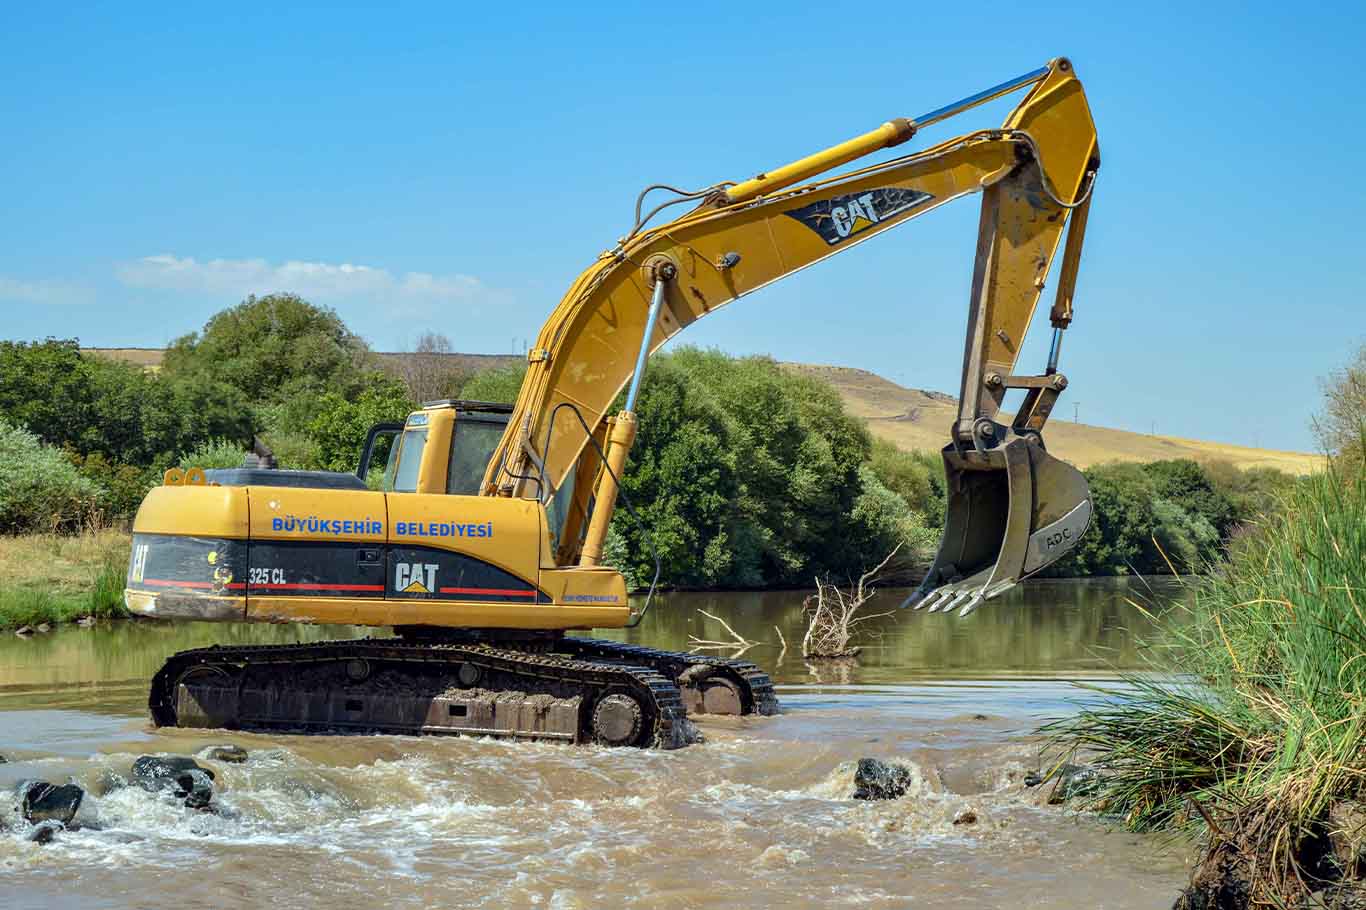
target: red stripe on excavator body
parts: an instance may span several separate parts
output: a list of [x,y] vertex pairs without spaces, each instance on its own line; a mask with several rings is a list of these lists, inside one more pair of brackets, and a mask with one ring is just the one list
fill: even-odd
[[190,581],[159,579],[145,579],[140,583],[152,586],[163,587],[178,587],[194,589],[213,589],[217,587],[230,590],[242,590],[246,587],[245,583],[227,583],[218,587],[214,582],[200,581]]
[[368,591],[383,592],[384,585],[329,583],[270,583],[268,584],[251,584],[251,590],[293,590]]
[[446,594],[463,594],[532,597],[536,596],[536,590],[453,587],[439,587],[439,593]]

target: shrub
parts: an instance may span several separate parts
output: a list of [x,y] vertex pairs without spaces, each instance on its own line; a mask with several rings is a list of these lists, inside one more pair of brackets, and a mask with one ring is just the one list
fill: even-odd
[[73,528],[91,519],[104,490],[92,480],[82,475],[60,450],[44,444],[35,434],[0,419],[0,533],[18,533]]
[[932,528],[943,528],[946,494],[943,464],[937,453],[917,451],[907,453],[886,439],[874,438],[869,466],[883,485],[899,495],[911,509],[920,514]]
[[227,440],[217,439],[202,443],[189,453],[179,460],[178,467],[184,470],[197,467],[205,470],[214,469],[239,468],[243,466],[247,453],[239,444]]
[[516,400],[527,369],[525,364],[513,366],[492,368],[478,371],[465,382],[461,388],[459,397],[466,400],[513,404]]

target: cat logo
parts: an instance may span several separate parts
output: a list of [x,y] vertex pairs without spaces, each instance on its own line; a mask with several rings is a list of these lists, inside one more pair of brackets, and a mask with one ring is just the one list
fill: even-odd
[[817,233],[831,246],[921,205],[934,198],[931,194],[911,189],[890,187],[874,189],[864,192],[838,196],[783,213],[799,221]]
[[436,592],[436,576],[438,568],[438,564],[414,563],[396,563],[394,586],[397,591],[403,593],[430,594]]

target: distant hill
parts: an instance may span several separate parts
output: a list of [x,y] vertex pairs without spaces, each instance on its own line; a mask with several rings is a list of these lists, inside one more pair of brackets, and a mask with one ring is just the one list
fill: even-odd
[[[1222,443],[1144,434],[1075,423],[1056,413],[1047,425],[1045,435],[1050,453],[1079,467],[1113,461],[1151,461],[1186,457],[1200,462],[1229,461],[1240,468],[1271,467],[1295,474],[1309,473],[1321,467],[1321,455],[1246,447]],[[865,418],[872,432],[904,449],[940,450],[947,442],[947,433],[956,415],[956,396],[905,388],[868,371],[853,368],[784,363],[785,369],[826,380],[838,390],[850,412]]]
[[[1144,434],[1074,423],[1057,415],[1048,424],[1046,435],[1049,452],[1080,467],[1111,461],[1151,461],[1185,457],[1201,462],[1228,461],[1241,468],[1272,467],[1295,474],[1308,473],[1322,466],[1320,457],[1312,454],[1246,447],[1222,443]],[[947,432],[956,414],[956,397],[942,393],[905,388],[871,372],[855,368],[786,363],[783,368],[825,380],[838,390],[850,412],[866,419],[872,432],[906,450],[938,451],[947,441]],[[164,351],[153,348],[87,348],[88,352],[139,365],[150,370],[159,370]],[[521,363],[520,355],[452,353],[435,356],[451,360],[454,366],[469,371]],[[411,356],[402,352],[376,352],[381,360]]]

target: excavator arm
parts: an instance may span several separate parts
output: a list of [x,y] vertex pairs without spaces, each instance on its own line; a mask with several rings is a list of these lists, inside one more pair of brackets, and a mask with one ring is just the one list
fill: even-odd
[[[538,498],[548,503],[570,476],[577,480],[558,554],[561,563],[597,564],[616,498],[617,484],[635,434],[634,402],[647,357],[683,329],[727,303],[964,196],[980,192],[982,207],[969,310],[958,415],[944,453],[950,499],[944,539],[926,582],[912,599],[932,608],[973,607],[1070,550],[1090,519],[1089,491],[1079,473],[1045,453],[1040,430],[1066,381],[1056,370],[1062,330],[1071,322],[1074,287],[1091,189],[1099,163],[1097,137],[1081,84],[1067,59],[1057,58],[1046,67],[918,118],[893,120],[864,135],[738,184],[722,184],[672,201],[702,200],[695,208],[669,222],[648,227],[638,213],[633,231],[579,276],[540,331],[511,419],[485,474],[482,495]],[[803,185],[796,184],[910,139],[922,128],[1007,93],[1028,89],[1000,129],[968,133],[911,154]],[[1052,316],[1054,335],[1048,367],[1040,376],[1016,376],[1017,356],[1070,221]],[[1009,428],[996,422],[1004,394],[1011,388],[1026,389],[1025,402]],[[624,411],[609,418],[608,409],[631,379]]]

